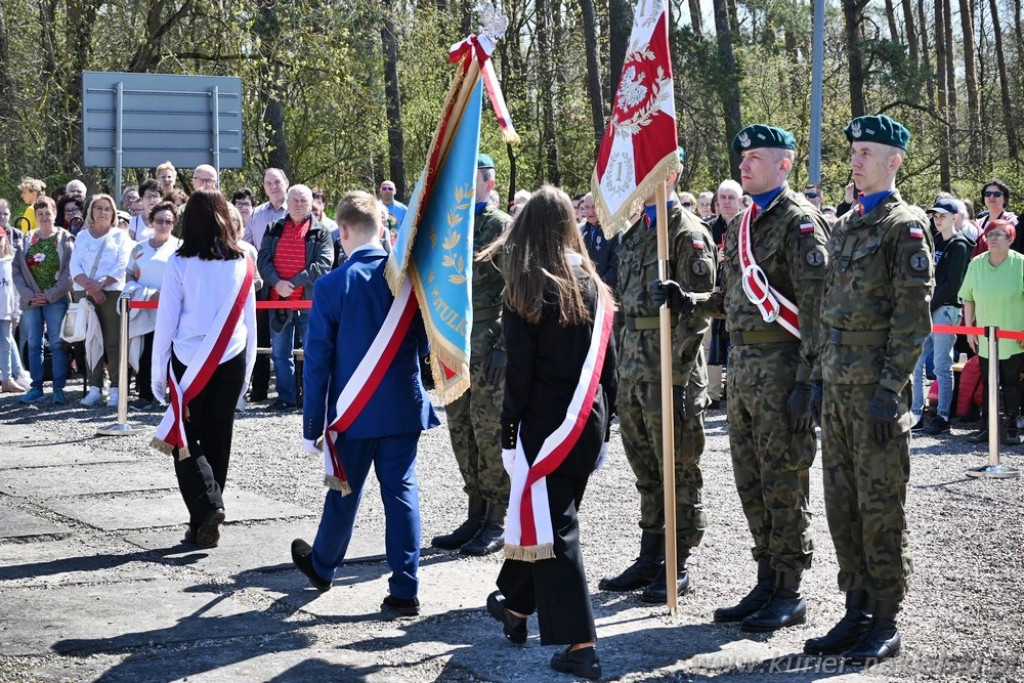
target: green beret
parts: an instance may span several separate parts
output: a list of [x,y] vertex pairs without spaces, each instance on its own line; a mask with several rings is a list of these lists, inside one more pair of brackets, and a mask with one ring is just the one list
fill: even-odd
[[680,164],[685,164],[685,150],[680,145],[677,149],[678,155],[678,159]]
[[796,146],[794,137],[790,132],[780,128],[763,124],[754,124],[743,129],[735,136],[731,146],[734,153],[738,155],[747,150],[761,148],[774,148],[794,150]]
[[845,129],[845,133],[849,142],[873,142],[895,147],[906,150],[911,136],[909,130],[902,124],[885,115],[876,115],[874,116],[863,116],[853,119]]
[[484,169],[488,168],[492,169],[495,167],[493,160],[490,156],[486,154],[480,153],[477,159],[477,169]]

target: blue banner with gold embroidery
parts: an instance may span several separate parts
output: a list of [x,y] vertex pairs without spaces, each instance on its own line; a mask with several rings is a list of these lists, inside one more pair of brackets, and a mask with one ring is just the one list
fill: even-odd
[[441,403],[447,403],[461,395],[469,386],[470,335],[472,324],[473,233],[475,200],[476,162],[479,147],[482,87],[479,64],[473,55],[467,55],[455,77],[424,169],[416,185],[388,265],[388,278],[393,291],[397,291],[407,277],[412,283],[431,343],[431,367]]

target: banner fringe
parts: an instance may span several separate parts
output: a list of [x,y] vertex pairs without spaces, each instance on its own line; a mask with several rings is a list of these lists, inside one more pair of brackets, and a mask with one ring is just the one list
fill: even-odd
[[325,475],[324,483],[328,488],[339,491],[342,497],[352,494],[351,488],[347,481],[344,481],[337,477],[330,475]]
[[534,546],[506,545],[504,549],[506,558],[526,562],[535,562],[548,559],[554,559],[555,555],[552,543],[547,543]]
[[679,169],[678,150],[674,150],[658,162],[631,194],[617,213],[611,215],[599,183],[596,167],[591,182],[596,211],[601,222],[601,227],[606,239],[612,239],[617,234],[625,230],[632,224],[630,218],[640,212],[647,197],[655,192],[659,183],[663,183]]
[[166,442],[158,438],[155,437],[150,440],[150,447],[157,451],[166,455],[172,455],[174,448]]

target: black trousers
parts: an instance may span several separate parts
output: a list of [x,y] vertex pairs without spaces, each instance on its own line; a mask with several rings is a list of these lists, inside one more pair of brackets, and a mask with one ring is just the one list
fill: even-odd
[[590,475],[560,475],[557,470],[547,477],[547,488],[554,533],[554,558],[531,562],[506,559],[497,580],[497,586],[505,597],[507,609],[523,614],[537,612],[542,645],[570,644],[596,641],[596,630],[579,541],[578,510]]
[[[1024,352],[1013,355],[1007,359],[998,361],[998,375],[1001,392],[1000,401],[1003,416],[1007,424],[1016,425],[1016,419],[1021,410],[1021,370],[1024,365]],[[988,359],[981,357],[981,377],[984,388],[983,404],[987,412],[989,376]],[[1011,340],[1001,342],[1015,344],[1018,342]]]
[[142,349],[139,361],[139,367],[135,375],[135,387],[139,398],[151,401],[154,399],[151,386],[151,372],[152,348],[154,337],[154,333],[148,333],[143,336]]
[[[234,409],[242,390],[245,372],[245,352],[217,366],[205,388],[188,404],[185,428],[190,457],[180,461],[177,448],[173,452],[175,472],[182,497],[189,512],[189,525],[194,531],[210,513],[224,506],[222,495],[225,488],[233,433]],[[172,369],[179,381],[185,372],[186,368],[172,353]]]
[[[262,399],[266,397],[269,390],[270,376],[270,355],[258,354],[255,361],[251,381],[251,394]],[[271,345],[269,317],[270,310],[257,310],[256,314],[257,334],[257,347],[269,349]]]

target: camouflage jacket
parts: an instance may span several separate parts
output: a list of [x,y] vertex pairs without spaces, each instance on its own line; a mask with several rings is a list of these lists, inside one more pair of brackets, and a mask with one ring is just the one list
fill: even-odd
[[[657,318],[660,312],[650,299],[649,283],[658,278],[657,234],[654,226],[646,227],[646,217],[642,216],[624,235],[619,251],[619,267],[616,294],[625,322],[619,333],[618,375],[621,381],[660,383],[659,331],[656,325],[650,329],[634,329],[636,320]],[[668,207],[669,278],[679,282],[683,289],[692,292],[711,292],[715,284],[717,251],[707,227],[693,215],[674,204]],[[708,319],[704,314],[685,317],[679,317],[673,329],[673,385],[685,386],[708,326]]]
[[[835,225],[827,246],[829,256],[821,312],[821,331],[815,375],[833,384],[877,384],[898,393],[906,387],[931,329],[929,304],[934,284],[933,248],[927,219],[920,211],[905,203],[898,192],[894,192],[865,216],[852,209]],[[840,338],[843,332],[864,332],[879,331],[887,341],[862,344],[842,342]]]
[[[751,222],[750,235],[755,262],[764,272],[770,285],[799,308],[800,364],[796,371],[796,381],[809,382],[817,350],[821,296],[827,260],[826,244],[830,230],[823,217],[801,194],[793,191],[788,186]],[[731,221],[725,236],[724,257],[719,288],[698,310],[726,318],[726,329],[730,332],[741,331],[784,330],[777,322],[765,322],[757,306],[750,301],[744,290],[738,239],[739,229],[743,216],[742,212]],[[778,345],[765,345],[759,348],[769,354]],[[793,368],[777,368],[792,378]],[[741,375],[746,368],[735,368]]]
[[[501,342],[501,330],[500,317],[504,284],[504,278],[500,258],[486,261],[475,261],[473,267],[472,292],[472,303],[474,311],[474,320],[471,335],[471,360],[481,360],[497,344]],[[494,242],[511,224],[512,218],[489,203],[484,210],[475,216],[473,237],[475,254]]]

